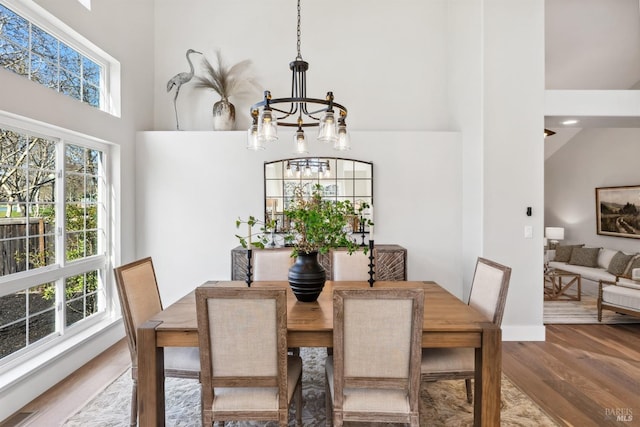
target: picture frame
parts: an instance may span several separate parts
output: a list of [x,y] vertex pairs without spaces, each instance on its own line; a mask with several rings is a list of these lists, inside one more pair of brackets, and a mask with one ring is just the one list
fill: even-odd
[[597,234],[610,236],[640,239],[640,185],[631,185],[633,186],[601,187],[595,189]]

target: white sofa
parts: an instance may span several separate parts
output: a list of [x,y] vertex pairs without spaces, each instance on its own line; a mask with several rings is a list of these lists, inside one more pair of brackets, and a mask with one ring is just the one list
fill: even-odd
[[601,248],[598,253],[597,262],[597,267],[591,267],[580,265],[571,264],[567,261],[556,261],[555,258],[556,251],[552,249],[547,251],[547,258],[549,261],[549,267],[559,269],[573,273],[580,274],[583,288],[592,291],[587,293],[595,294],[599,283],[602,280],[612,282],[616,282],[616,275],[607,271],[612,258],[618,251],[613,249],[605,248]]
[[605,309],[638,317],[640,317],[640,267],[632,270],[632,278],[618,277],[617,282],[603,281],[599,281],[598,304],[598,321],[602,321],[602,310]]
[[[617,250],[606,248],[589,248],[582,245],[573,245],[573,249],[569,249],[570,244],[561,248],[563,258],[559,261],[555,250],[548,250],[547,255],[550,267],[580,274],[583,288],[585,284],[597,287],[597,295],[598,321],[602,320],[602,310],[605,309],[640,317],[640,254],[619,254]],[[566,262],[568,251],[570,255]]]

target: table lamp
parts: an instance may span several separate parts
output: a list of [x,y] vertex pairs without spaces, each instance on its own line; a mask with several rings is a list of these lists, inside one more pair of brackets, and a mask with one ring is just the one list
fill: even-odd
[[564,240],[564,228],[562,227],[546,227],[545,230],[545,235],[549,242],[550,243],[554,245],[558,244],[559,240]]

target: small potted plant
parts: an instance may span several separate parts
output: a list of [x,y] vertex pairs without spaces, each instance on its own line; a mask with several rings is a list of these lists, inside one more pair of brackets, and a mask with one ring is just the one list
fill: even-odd
[[[292,247],[292,257],[296,257],[296,261],[290,269],[288,278],[291,288],[299,301],[310,302],[315,301],[323,289],[326,278],[326,273],[317,258],[319,253],[325,253],[334,248],[346,248],[349,254],[362,250],[367,253],[368,247],[359,245],[353,240],[351,225],[354,217],[361,217],[368,227],[374,224],[362,214],[370,206],[361,202],[357,209],[349,199],[339,201],[324,199],[322,186],[316,184],[307,196],[302,186],[297,186],[294,190],[292,202],[283,212],[290,224],[286,228],[285,243]],[[265,234],[258,233],[256,242],[237,236],[244,247],[263,247],[267,240]],[[239,219],[236,223],[237,227],[244,223],[249,224],[249,234],[253,235],[251,227],[257,224],[263,225],[261,231],[265,232],[271,225],[249,217],[248,222]]]

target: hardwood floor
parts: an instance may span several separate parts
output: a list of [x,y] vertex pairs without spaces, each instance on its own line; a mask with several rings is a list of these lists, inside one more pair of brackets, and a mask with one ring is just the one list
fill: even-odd
[[546,342],[504,342],[503,347],[503,371],[512,381],[562,426],[597,427],[614,426],[640,426],[640,324],[620,325],[546,325]]
[[[640,324],[621,325],[547,325],[547,340],[543,342],[504,342],[503,347],[503,369],[507,376],[562,426],[597,427],[616,426],[640,426]],[[0,427],[18,426],[47,427],[59,425],[126,369],[129,365],[129,352],[123,340],[23,408],[19,413],[34,413],[25,420],[14,419],[0,423]]]

